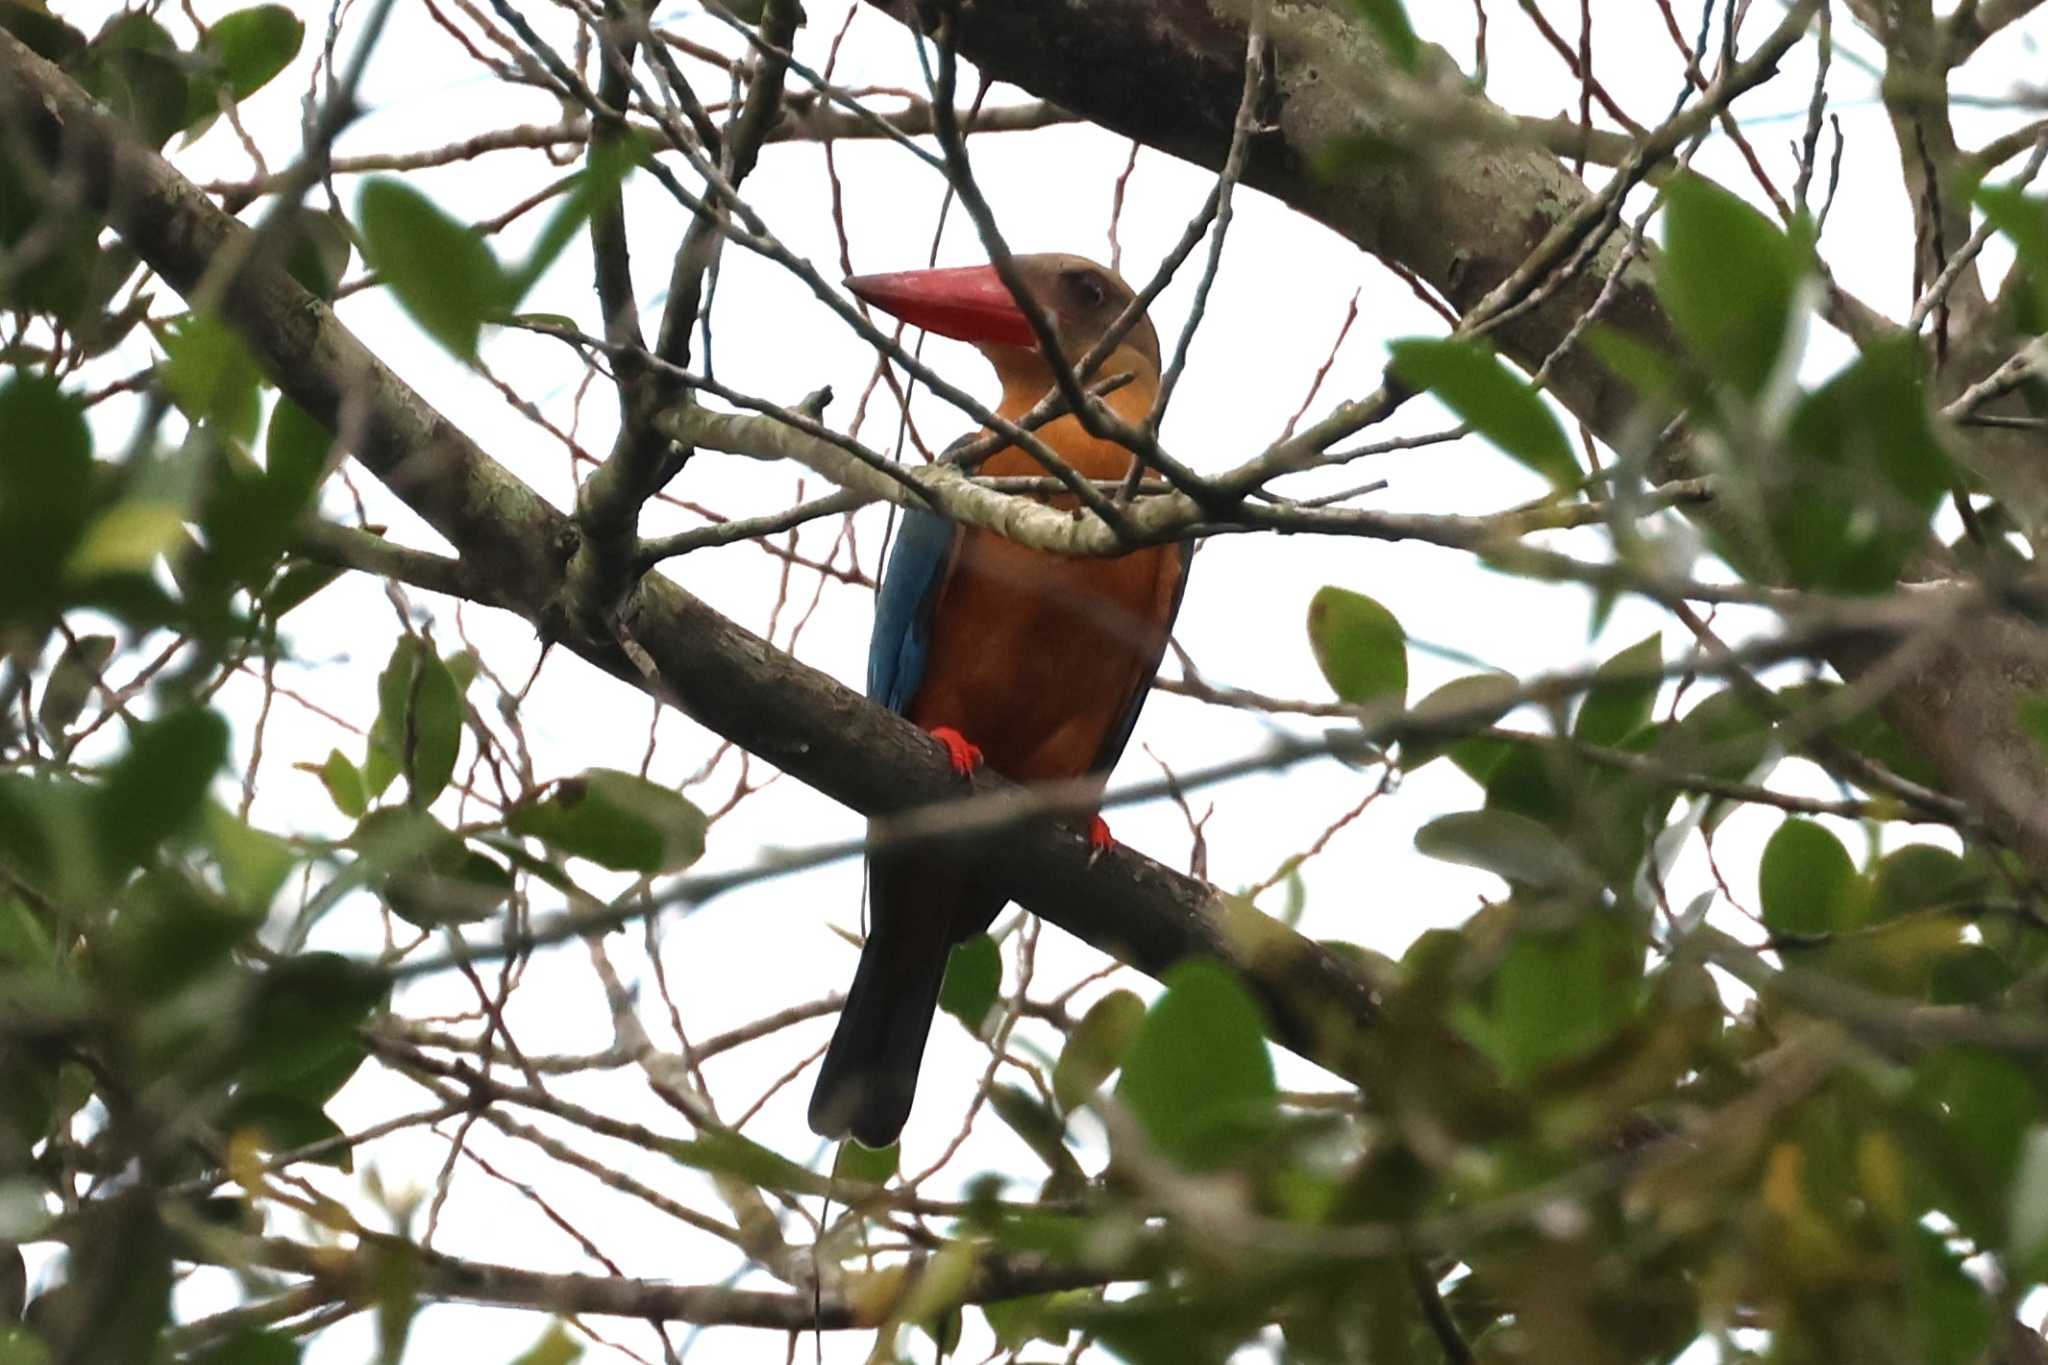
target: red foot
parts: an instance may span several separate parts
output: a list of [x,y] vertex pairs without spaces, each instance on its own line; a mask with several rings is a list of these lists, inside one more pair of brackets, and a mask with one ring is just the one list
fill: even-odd
[[1115,847],[1115,841],[1105,820],[1098,814],[1092,817],[1088,834],[1091,851],[1090,860],[1091,864],[1105,853]]
[[949,762],[956,775],[967,777],[982,765],[984,760],[982,751],[957,730],[945,725],[930,729],[930,735],[945,748]]

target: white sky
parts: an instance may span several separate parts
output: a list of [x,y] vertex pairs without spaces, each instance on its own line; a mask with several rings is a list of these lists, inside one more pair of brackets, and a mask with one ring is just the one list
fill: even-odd
[[[1177,634],[1209,680],[1291,697],[1325,697],[1303,631],[1307,598],[1326,582],[1372,594],[1451,660],[1413,651],[1410,699],[1482,663],[1527,675],[1603,657],[1659,626],[1653,612],[1625,603],[1599,639],[1588,642],[1588,594],[1486,574],[1466,557],[1418,545],[1264,536],[1215,540],[1199,556]],[[1224,266],[1163,439],[1198,469],[1233,465],[1270,442],[1300,402],[1357,289],[1360,314],[1309,416],[1375,385],[1389,338],[1442,332],[1442,322],[1374,259],[1255,191],[1241,190]],[[844,986],[854,953],[828,926],[859,926],[860,873],[850,864],[764,883],[662,927],[663,959],[687,1030],[696,1038]],[[1307,932],[1397,953],[1423,929],[1460,923],[1499,882],[1415,853],[1415,828],[1480,796],[1448,763],[1435,763],[1375,804],[1307,867]],[[719,378],[782,402],[829,382],[839,396],[827,420],[848,423],[872,359],[796,282],[738,249],[728,250],[714,318]],[[479,73],[419,6],[400,2],[363,94],[370,113],[341,140],[340,155],[433,147],[490,127],[555,119],[557,108]],[[1874,100],[1875,45],[1842,17],[1832,94],[1847,137],[1842,186],[1823,246],[1843,286],[1896,317],[1910,304],[1910,234],[1889,127]],[[1014,248],[1108,255],[1109,200],[1129,144],[1096,128],[1075,127],[974,139],[975,166]],[[1259,882],[1361,798],[1377,778],[1326,761],[1204,792],[1210,877],[1226,889]],[[371,292],[344,301],[341,318],[484,447],[562,506],[571,503],[568,455]],[[514,1178],[531,1180],[630,1274],[713,1283],[740,1269],[730,1252],[477,1126],[474,1147]],[[542,777],[640,764],[652,708],[646,698],[557,651],[521,713]],[[297,661],[279,679],[360,727],[373,717],[373,680],[395,637],[394,615],[379,584],[344,580],[292,619]],[[936,174],[887,143],[845,142],[837,153],[857,271],[923,264],[943,188]],[[1479,514],[1542,494],[1537,478],[1476,440],[1363,462],[1301,492],[1389,480],[1366,506]],[[602,1271],[522,1197],[469,1164],[459,1165],[435,1245],[452,1253],[554,1270]],[[574,1052],[611,1042],[603,998],[580,947],[536,958],[508,1018],[528,1052]],[[1640,122],[1659,123],[1679,86],[1678,60],[1647,0],[1596,0],[1596,71]],[[508,333],[487,338],[483,356],[495,376],[602,455],[614,425],[612,397],[596,386],[577,403],[581,371],[554,342]],[[1179,772],[1258,748],[1275,723],[1161,694],[1153,699],[1118,776],[1125,783],[1156,776],[1148,748]],[[316,780],[289,767],[363,741],[283,701],[270,722],[257,820],[277,829],[342,831]],[[783,240],[835,278],[837,253],[820,148],[769,146],[745,193]],[[746,866],[762,848],[843,839],[859,831],[853,814],[785,779],[716,825],[703,869]],[[1126,275],[1144,278],[1209,190],[1210,175],[1151,151],[1140,153],[1121,227]],[[949,1140],[987,1061],[987,1050],[942,1015],[929,1046],[904,1166],[921,1169]],[[1576,85],[1509,0],[1494,0],[1489,94],[1514,113],[1576,111]],[[437,1306],[417,1321],[407,1360],[509,1359],[541,1331],[537,1315]],[[736,619],[760,630],[776,593],[779,564],[752,545],[673,560],[665,571]],[[490,217],[563,172],[533,153],[407,176],[451,212]],[[794,471],[706,453],[670,491],[733,516],[787,505],[799,483]],[[1804,49],[1776,81],[1740,103],[1743,125],[1781,186],[1789,189],[1811,76]],[[856,687],[863,678],[870,592],[827,581],[796,653]],[[829,1034],[825,1019],[713,1061],[708,1073],[722,1113],[733,1118]],[[651,329],[684,217],[644,174],[628,187],[637,281]],[[846,84],[920,85],[906,31],[863,8],[839,60]],[[273,169],[295,153],[304,59],[244,108]],[[686,1127],[629,1074],[564,1080],[560,1094],[683,1136]],[[802,1123],[812,1072],[784,1087],[745,1131],[795,1159],[830,1159]],[[462,621],[491,666],[516,687],[534,662],[532,630],[507,615],[471,606]],[[448,1151],[444,1140],[418,1131],[378,1144],[367,1158],[387,1189],[429,1188]],[[1113,812],[1119,839],[1171,864],[1186,865],[1189,829],[1170,802]],[[1958,75],[1956,89],[1995,99],[2040,61],[2038,15],[2031,44],[2010,35]],[[524,306],[596,324],[587,253],[578,242]],[[1031,1176],[1037,1164],[998,1122],[986,1121],[931,1194],[989,1168]],[[554,1126],[578,1148],[718,1213],[700,1176]],[[424,1104],[410,1084],[375,1072],[353,1083],[332,1111],[346,1129]],[[704,731],[670,711],[659,718],[655,779],[682,782],[715,747]],[[1756,812],[1731,820],[1719,846],[1736,895],[1752,903],[1754,854],[1776,819]],[[1101,966],[1094,951],[1049,927],[1040,940],[1036,995]],[[1410,5],[1419,30],[1470,64],[1471,7],[1426,0]],[[724,1329],[695,1341],[696,1359],[781,1361],[788,1343],[774,1334]],[[196,179],[247,175],[247,159],[224,126],[173,159]],[[613,946],[656,1042],[674,1042],[646,963],[628,934]],[[470,986],[454,975],[406,989],[399,1006],[412,1016],[474,1009]],[[318,941],[358,952],[379,941],[372,905],[361,899],[329,918]],[[318,1339],[313,1365],[372,1358],[372,1323],[362,1316]],[[968,347],[933,339],[926,359],[986,398],[994,384]],[[371,515],[420,545],[434,538],[358,470]],[[1695,164],[1725,185],[1756,197],[1731,145],[1716,137]],[[814,0],[798,52],[817,65],[845,9]],[[707,44],[732,45],[723,25],[671,3],[657,20]],[[1965,148],[2014,125],[2014,114],[1959,107],[1956,123]],[[1180,327],[1200,254],[1152,311],[1164,337]],[[982,260],[971,226],[956,209],[945,228],[940,264]],[[918,425],[934,448],[967,428],[966,418],[921,398]],[[1442,411],[1419,399],[1373,437],[1448,426]],[[451,603],[414,592],[444,651],[458,643]],[[884,390],[871,405],[863,439],[887,449],[895,419]],[[246,756],[255,684],[223,692]],[[658,1360],[647,1326],[603,1321],[605,1335]],[[309,1177],[360,1209],[363,1170]],[[824,1360],[863,1359],[869,1333],[829,1335]],[[186,1312],[218,1307],[221,1282],[200,1277],[180,1298]],[[1816,375],[1839,363],[1845,347],[1823,331],[1808,362]],[[800,537],[806,557],[829,553],[837,523],[814,523]],[[730,759],[692,797],[721,804],[737,769]],[[1283,1083],[1319,1087],[1329,1079],[1280,1053]],[[862,517],[860,567],[873,574],[881,520]],[[672,509],[650,508],[649,534],[698,524]],[[1577,4],[1545,0],[1559,30],[1576,35]],[[800,571],[790,587],[795,616],[818,584]],[[515,259],[541,214],[497,244]],[[1759,4],[1746,32],[1754,42],[1779,14]],[[963,1360],[987,1350],[972,1315]],[[326,7],[304,6],[313,49]],[[1149,992],[1147,980],[1126,970],[1109,983]],[[91,6],[58,6],[90,33]],[[1678,904],[1704,883],[1681,868]],[[1597,555],[1596,535],[1559,541]],[[234,6],[205,0],[209,20]]]

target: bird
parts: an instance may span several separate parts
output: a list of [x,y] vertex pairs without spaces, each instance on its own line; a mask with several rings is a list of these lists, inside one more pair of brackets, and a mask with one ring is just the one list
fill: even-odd
[[[1018,783],[1084,778],[1101,788],[1127,744],[1160,663],[1186,584],[1190,550],[1183,544],[1143,548],[1113,557],[1074,557],[1038,550],[924,510],[905,511],[879,589],[868,663],[868,697],[929,731],[964,778],[982,764]],[[927,849],[873,855],[868,864],[869,930],[810,1101],[808,1122],[817,1135],[882,1149],[898,1139],[911,1108],[925,1045],[952,946],[986,930],[1009,897],[973,860]],[[992,365],[1003,390],[996,414],[1014,423],[1056,389],[1055,375],[1024,310],[992,264],[859,276],[845,283],[866,304],[929,332],[972,343]],[[1047,318],[1067,364],[1078,364],[1136,296],[1117,272],[1076,254],[1013,256],[1016,277]],[[1102,400],[1130,424],[1146,422],[1161,385],[1157,331],[1141,312],[1094,374],[1131,377]],[[1079,475],[1096,481],[1126,478],[1136,457],[1120,444],[1093,436],[1069,413],[1039,427],[1037,435]],[[1034,476],[1046,472],[1027,451],[1006,445],[980,464],[984,476]],[[1098,812],[1089,827],[1098,852],[1113,842]],[[1072,508],[1072,494],[1045,499]]]

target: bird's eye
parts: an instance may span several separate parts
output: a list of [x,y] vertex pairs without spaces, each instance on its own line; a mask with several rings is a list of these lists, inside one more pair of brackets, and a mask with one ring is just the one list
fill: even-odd
[[1107,296],[1107,288],[1102,278],[1092,272],[1078,271],[1069,274],[1065,279],[1071,291],[1090,309],[1101,307]]

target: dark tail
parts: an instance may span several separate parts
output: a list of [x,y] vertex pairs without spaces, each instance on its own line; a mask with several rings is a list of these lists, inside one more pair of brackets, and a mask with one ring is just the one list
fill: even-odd
[[916,907],[891,907],[888,914],[877,903],[871,928],[807,1111],[809,1124],[817,1135],[837,1139],[849,1134],[866,1146],[880,1148],[896,1141],[910,1110],[925,1044],[937,1003],[951,945],[950,927],[945,916],[916,914]]

